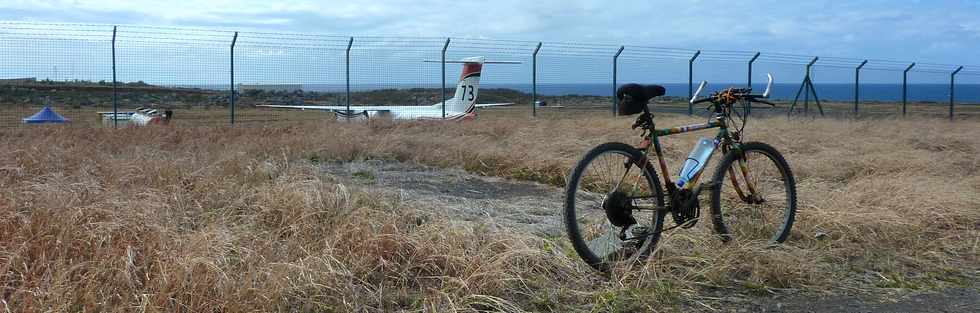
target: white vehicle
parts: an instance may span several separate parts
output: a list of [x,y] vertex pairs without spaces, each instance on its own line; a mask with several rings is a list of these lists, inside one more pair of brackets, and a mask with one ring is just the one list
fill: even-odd
[[564,108],[564,106],[562,105],[558,105],[548,104],[546,101],[542,100],[538,100],[536,101],[535,102],[535,106],[538,108]]
[[168,124],[173,115],[173,111],[169,110],[166,110],[161,114],[158,110],[149,108],[138,108],[134,111],[119,111],[115,113],[109,111],[101,112],[97,112],[101,117],[104,124],[111,125],[114,119],[122,125],[129,125],[139,127],[156,124]]
[[453,97],[442,102],[426,106],[417,106],[351,105],[349,112],[347,106],[293,105],[257,105],[263,107],[310,110],[320,110],[333,111],[339,120],[350,118],[423,119],[438,119],[455,120],[476,118],[475,108],[481,107],[502,106],[512,105],[514,103],[498,103],[476,104],[482,68],[484,64],[516,64],[520,62],[496,61],[486,61],[484,57],[471,57],[456,61],[447,61],[447,63],[463,63],[462,72]]

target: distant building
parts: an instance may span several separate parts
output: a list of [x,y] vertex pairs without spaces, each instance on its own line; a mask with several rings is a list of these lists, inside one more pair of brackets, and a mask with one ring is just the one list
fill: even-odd
[[10,78],[0,79],[0,85],[21,84],[25,84],[34,83],[37,81],[35,77],[31,77],[29,78]]

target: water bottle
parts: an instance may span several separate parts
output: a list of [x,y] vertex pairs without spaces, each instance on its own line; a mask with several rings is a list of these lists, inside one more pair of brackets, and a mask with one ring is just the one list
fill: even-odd
[[694,177],[703,167],[715,148],[716,144],[715,140],[702,137],[689,155],[680,172],[680,176],[675,184],[680,188]]

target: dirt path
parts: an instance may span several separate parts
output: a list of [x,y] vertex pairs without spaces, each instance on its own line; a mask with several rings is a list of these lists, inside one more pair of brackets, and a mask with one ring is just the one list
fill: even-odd
[[[321,165],[323,171],[350,185],[370,186],[400,198],[408,204],[417,204],[440,211],[457,223],[475,223],[552,238],[563,236],[561,217],[564,190],[542,184],[475,175],[461,170],[436,168],[392,162],[368,161],[348,163],[333,163]],[[936,292],[868,295],[791,293],[762,296],[738,295],[736,291],[709,291],[716,300],[707,302],[709,309],[701,305],[683,304],[688,310],[715,312],[976,312],[980,305],[980,292],[975,281],[972,286],[940,290]],[[882,289],[883,294],[893,290]]]
[[436,210],[443,210],[454,222],[469,223],[479,223],[548,237],[561,236],[561,209],[563,201],[561,189],[541,184],[475,175],[461,170],[441,169],[391,162],[369,161],[368,162],[336,163],[321,165],[322,169],[349,184],[358,185],[368,185],[400,198],[410,204],[417,203]]

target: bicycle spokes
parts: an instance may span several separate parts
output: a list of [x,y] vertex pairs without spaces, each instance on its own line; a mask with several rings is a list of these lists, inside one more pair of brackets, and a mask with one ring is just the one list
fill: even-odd
[[785,210],[788,207],[786,181],[775,160],[766,154],[755,151],[750,151],[745,153],[732,164],[727,170],[728,178],[726,186],[722,186],[722,195],[724,219],[726,225],[731,236],[744,239],[771,240],[775,234],[779,234],[786,214]]
[[638,164],[637,159],[642,156],[637,152],[625,150],[607,150],[582,160],[574,172],[568,193],[571,198],[566,203],[566,217],[570,215],[575,216],[572,238],[573,242],[580,239],[583,257],[595,262],[604,263],[633,258],[648,240],[657,212],[656,208],[659,204],[655,191],[646,175],[650,174]]

